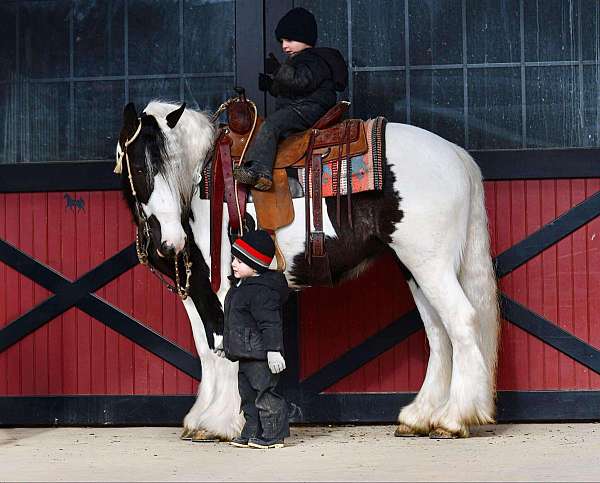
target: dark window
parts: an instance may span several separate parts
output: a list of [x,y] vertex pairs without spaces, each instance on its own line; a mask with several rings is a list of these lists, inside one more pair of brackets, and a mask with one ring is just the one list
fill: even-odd
[[156,98],[177,102],[187,100],[191,107],[212,111],[231,93],[235,74],[235,0],[46,0],[42,1],[9,1],[0,3],[0,17],[3,25],[0,34],[0,163],[113,159],[121,121],[122,109],[126,102],[133,101],[140,112],[149,100]]
[[600,1],[589,0],[352,0],[329,2],[298,0],[293,4],[311,9],[318,17],[320,44],[339,48],[350,62],[351,82],[348,97],[353,102],[352,115],[363,118],[384,115],[391,121],[406,122],[425,128],[470,149],[517,149],[522,148],[599,146],[600,94],[598,86],[600,79]]
[[[490,149],[600,146],[600,1],[592,0],[297,0],[288,2],[314,11],[319,25],[319,45],[339,48],[350,63],[349,89],[341,96],[352,100],[352,115],[365,118],[385,115],[390,121],[410,123],[427,129],[470,149]],[[191,107],[212,110],[231,94],[236,72],[236,0],[10,0],[0,2],[0,133],[0,163],[73,160],[112,159],[123,105],[131,100],[140,111],[151,98],[188,102]],[[258,9],[271,3],[255,0]],[[261,35],[258,27],[246,35]]]

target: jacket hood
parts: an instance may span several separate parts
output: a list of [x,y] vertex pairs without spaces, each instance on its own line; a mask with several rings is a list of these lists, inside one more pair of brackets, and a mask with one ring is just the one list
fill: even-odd
[[278,292],[280,296],[282,306],[287,301],[290,291],[285,276],[281,272],[273,270],[268,270],[255,277],[248,278],[242,282],[246,285],[262,285]]
[[307,53],[309,52],[322,58],[328,65],[331,71],[333,80],[335,84],[335,89],[340,92],[345,90],[348,84],[348,67],[342,55],[337,49],[324,47],[317,47],[315,48],[307,49]]

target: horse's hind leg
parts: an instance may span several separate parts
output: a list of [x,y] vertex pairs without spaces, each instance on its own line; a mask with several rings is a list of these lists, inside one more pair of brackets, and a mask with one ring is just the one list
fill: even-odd
[[447,401],[435,411],[431,417],[432,437],[468,437],[470,424],[485,424],[490,421],[490,374],[480,348],[480,334],[475,310],[464,293],[453,270],[448,268],[438,277],[429,277],[422,280],[421,288],[429,301],[438,313],[452,344],[452,375]]
[[410,280],[408,283],[425,328],[430,350],[429,360],[424,381],[420,390],[413,402],[402,409],[398,418],[399,425],[395,432],[396,436],[426,435],[430,432],[432,414],[447,401],[452,371],[452,349],[449,337],[437,313],[426,298],[423,292],[414,280]]

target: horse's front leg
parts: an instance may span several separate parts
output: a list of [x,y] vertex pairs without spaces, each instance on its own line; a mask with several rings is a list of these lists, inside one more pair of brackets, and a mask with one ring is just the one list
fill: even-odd
[[196,401],[184,419],[184,430],[182,437],[200,441],[205,440],[230,440],[240,435],[244,420],[240,412],[240,399],[237,383],[238,364],[216,355],[209,347],[203,323],[193,301],[188,297],[183,303],[189,317],[195,344],[200,358],[202,369],[202,379],[199,385]]

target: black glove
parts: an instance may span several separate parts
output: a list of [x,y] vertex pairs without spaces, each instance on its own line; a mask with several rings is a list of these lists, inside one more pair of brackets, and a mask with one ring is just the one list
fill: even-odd
[[273,80],[271,76],[263,73],[259,73],[258,82],[258,86],[259,90],[264,92],[269,91],[272,84]]
[[266,58],[264,63],[265,69],[265,73],[268,74],[273,74],[279,69],[280,65],[281,65],[279,61],[272,52],[271,52],[267,58]]

